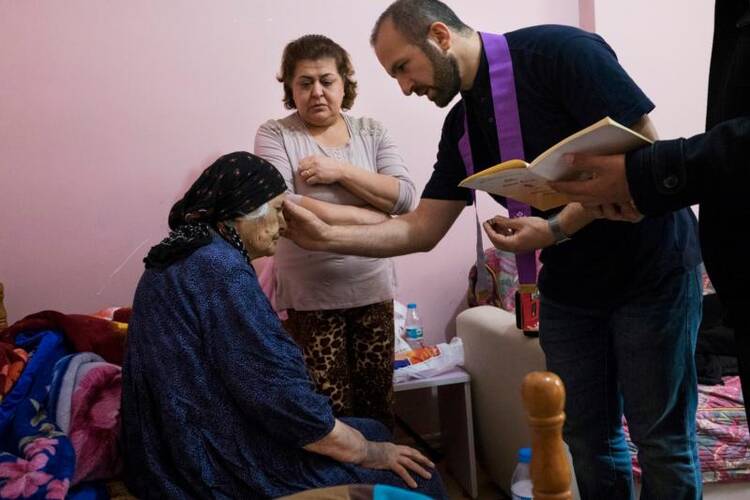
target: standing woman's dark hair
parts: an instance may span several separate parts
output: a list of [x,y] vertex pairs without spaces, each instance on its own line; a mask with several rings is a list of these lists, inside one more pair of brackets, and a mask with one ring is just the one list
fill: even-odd
[[347,110],[351,109],[357,94],[356,90],[357,84],[353,78],[354,70],[348,53],[338,44],[325,36],[316,34],[309,34],[301,37],[287,44],[283,52],[280,73],[276,79],[283,84],[284,92],[283,102],[287,109],[296,109],[291,86],[297,64],[300,60],[317,60],[325,58],[333,58],[338,72],[344,83],[344,95],[341,108]]

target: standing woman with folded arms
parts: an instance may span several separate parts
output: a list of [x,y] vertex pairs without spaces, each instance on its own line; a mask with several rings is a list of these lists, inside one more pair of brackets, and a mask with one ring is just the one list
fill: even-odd
[[[415,186],[394,143],[383,125],[371,118],[351,116],[342,112],[352,107],[356,94],[352,65],[346,51],[327,37],[320,35],[305,35],[289,43],[284,50],[278,79],[283,85],[285,107],[296,111],[281,119],[268,121],[259,128],[255,140],[255,153],[272,163],[280,171],[286,182],[290,198],[332,224],[364,224],[377,223],[412,210],[415,197]],[[277,309],[287,309],[289,319],[285,325],[303,350],[308,368],[320,392],[329,396],[336,415],[375,418],[393,428],[392,402],[393,350],[394,335],[393,304],[396,283],[394,266],[390,259],[358,257],[304,250],[289,240],[281,240],[275,259],[276,273],[275,299]]]

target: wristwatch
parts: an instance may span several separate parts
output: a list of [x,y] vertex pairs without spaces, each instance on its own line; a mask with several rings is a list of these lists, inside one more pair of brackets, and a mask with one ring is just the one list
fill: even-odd
[[559,244],[564,242],[570,240],[570,236],[565,233],[562,229],[560,225],[559,216],[559,212],[548,219],[547,220],[549,228],[554,238],[555,244]]

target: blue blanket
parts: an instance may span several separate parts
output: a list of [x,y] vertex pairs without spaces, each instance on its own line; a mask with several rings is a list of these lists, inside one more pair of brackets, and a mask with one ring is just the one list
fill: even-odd
[[26,367],[10,393],[5,397],[0,405],[0,472],[0,498],[32,498],[63,499],[67,495],[75,464],[75,454],[70,440],[59,429],[48,415],[46,404],[48,389],[56,362],[68,353],[61,334],[50,330],[17,335],[15,344],[32,354]]

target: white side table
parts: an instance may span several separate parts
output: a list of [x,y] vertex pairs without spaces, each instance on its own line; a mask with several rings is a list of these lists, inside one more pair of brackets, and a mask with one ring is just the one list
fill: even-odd
[[478,491],[470,382],[470,375],[461,368],[457,367],[446,373],[430,378],[405,381],[394,385],[394,392],[400,392],[425,388],[437,387],[439,416],[441,428],[441,437],[445,451],[447,465],[462,488],[473,498],[477,498]]

